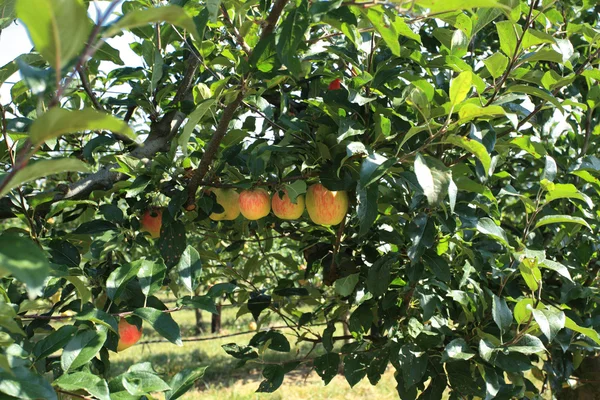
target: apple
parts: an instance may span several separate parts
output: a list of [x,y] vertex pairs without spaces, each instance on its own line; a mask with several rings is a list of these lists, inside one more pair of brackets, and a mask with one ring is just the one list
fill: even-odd
[[224,212],[220,213],[210,213],[209,218],[216,221],[227,220],[234,220],[238,217],[240,213],[239,200],[239,194],[233,189],[212,188],[207,191],[214,193],[216,196],[217,203],[223,207]]
[[314,223],[322,225],[338,225],[344,218],[348,209],[348,194],[344,191],[330,191],[321,184],[314,184],[308,188],[306,196],[306,207],[310,218]]
[[160,234],[162,222],[162,210],[158,208],[153,208],[146,211],[143,215],[141,219],[141,230],[150,233],[152,238],[159,238]]
[[291,201],[286,190],[283,190],[284,194],[281,198],[278,191],[273,195],[271,205],[274,213],[278,218],[286,220],[294,220],[300,218],[304,211],[305,207],[305,202],[304,195],[297,196],[296,201],[296,205]]
[[341,88],[341,81],[339,78],[335,78],[329,85],[327,89],[331,91],[336,90],[340,90]]
[[122,351],[132,346],[139,341],[142,335],[142,330],[135,325],[128,323],[125,318],[121,318],[118,324],[119,342],[118,340],[117,351]]
[[242,214],[247,220],[257,220],[268,215],[270,211],[270,206],[271,200],[268,192],[261,188],[250,190],[245,190],[240,193],[239,198],[239,207]]
[[254,331],[258,330],[257,329],[257,323],[254,321],[250,321],[252,322],[249,322],[248,326],[249,330]]

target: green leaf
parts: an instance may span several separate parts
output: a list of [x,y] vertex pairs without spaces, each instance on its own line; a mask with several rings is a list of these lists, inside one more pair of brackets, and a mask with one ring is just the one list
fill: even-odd
[[0,392],[11,397],[10,399],[33,400],[43,399],[46,400],[57,400],[56,393],[48,381],[41,375],[35,373],[27,367],[22,366],[12,367],[8,372],[0,368]]
[[540,267],[552,270],[569,280],[572,281],[572,279],[569,271],[567,267],[560,263],[550,260],[546,259],[540,262]]
[[442,355],[442,362],[446,362],[454,360],[468,360],[475,356],[475,354],[469,347],[466,341],[461,338],[452,340],[446,347]]
[[118,333],[118,324],[117,320],[114,316],[103,311],[99,309],[90,307],[88,310],[78,314],[75,319],[79,321],[89,321],[93,322],[97,324],[104,325],[115,333]]
[[179,398],[184,395],[187,391],[193,387],[196,381],[204,376],[207,367],[198,367],[193,369],[184,369],[176,374],[171,380],[169,384],[170,388],[172,388],[165,393],[165,400],[175,400]]
[[427,198],[428,202],[430,206],[436,206],[442,202],[448,192],[451,179],[451,172],[440,160],[429,157],[425,157],[418,153],[417,154],[414,163],[414,170],[418,182]]
[[400,365],[405,389],[407,390],[421,381],[426,374],[428,362],[428,357],[426,352],[421,351],[419,347],[413,343],[403,345],[398,356],[398,361]]
[[179,306],[194,308],[209,312],[213,314],[218,315],[219,313],[217,309],[214,301],[212,297],[208,296],[195,296],[193,297],[187,296],[182,297],[184,298],[178,299],[177,304]]
[[364,353],[352,353],[344,356],[343,360],[344,370],[344,375],[347,381],[352,388],[365,377],[367,373],[367,369],[370,363],[371,359]]
[[327,353],[317,357],[314,361],[314,367],[316,372],[322,379],[325,385],[326,385],[337,375],[339,367],[340,359],[339,355],[336,353]]
[[600,336],[597,331],[591,328],[582,327],[575,322],[570,318],[566,316],[565,323],[565,327],[574,331],[582,334],[593,340],[596,344],[600,345]]
[[181,347],[183,343],[182,344],[180,329],[178,325],[169,314],[153,308],[145,307],[147,308],[139,308],[134,311],[133,314],[138,316],[150,324],[155,330],[159,334],[171,342]]
[[513,316],[504,298],[500,298],[494,294],[493,299],[493,303],[492,314],[494,321],[501,331],[501,332],[505,333],[509,331],[512,324]]
[[122,375],[121,382],[124,388],[133,396],[143,396],[153,392],[163,392],[171,389],[172,388],[156,374],[148,371],[137,371],[129,371]]
[[384,18],[384,13],[373,8],[366,8],[360,7],[360,12],[367,17],[375,29],[380,35],[393,54],[396,56],[400,56],[401,50],[398,34],[395,30],[394,27],[387,24]]
[[108,277],[106,283],[106,293],[110,300],[114,300],[118,298],[128,282],[137,275],[145,260],[137,260],[116,268]]
[[476,119],[482,117],[489,117],[488,119],[506,115],[506,113],[502,107],[496,105],[492,105],[485,107],[481,107],[475,104],[467,103],[462,106],[459,110],[459,120],[456,124],[460,125],[473,119]]
[[199,254],[197,250],[191,246],[188,245],[184,251],[176,267],[176,270],[180,281],[187,290],[193,293],[196,286],[195,282],[202,269],[202,262]]
[[37,360],[42,359],[65,347],[77,330],[77,327],[72,325],[64,325],[35,344],[32,352]]
[[495,223],[492,219],[486,217],[479,220],[476,227],[477,231],[481,233],[491,237],[508,247],[511,247],[508,242],[508,238],[504,230]]
[[188,143],[193,131],[196,127],[201,119],[211,108],[215,103],[215,99],[210,98],[203,101],[188,115],[186,123],[181,134],[178,138],[177,141],[183,152],[186,156],[188,153]]
[[[83,162],[77,159],[63,158],[41,160],[30,163],[25,167],[14,174],[14,175],[7,184],[0,192],[0,198],[4,197],[7,194],[13,189],[18,187],[24,183],[43,178],[56,174],[67,172],[88,172],[88,166]],[[2,175],[0,175],[0,182],[3,182]],[[3,179],[7,179],[5,175]]]
[[336,280],[334,284],[334,289],[340,296],[345,297],[351,295],[359,279],[359,273],[355,274],[352,274],[342,278]]
[[484,60],[483,62],[492,77],[496,79],[504,74],[508,65],[509,58],[499,52],[496,52],[491,56]]
[[18,0],[15,8],[17,17],[25,23],[31,40],[37,50],[50,64],[55,71],[60,71],[69,64],[71,60],[80,54],[86,44],[92,27],[88,17],[86,4],[81,0]]
[[70,134],[91,131],[98,131],[105,130],[124,135],[135,140],[135,135],[126,122],[111,115],[89,108],[78,110],[69,110],[62,108],[55,107],[43,114],[33,122],[30,128],[30,140],[34,145],[38,145],[50,139],[57,138],[65,134]]
[[306,192],[307,188],[306,182],[301,180],[297,180],[289,184],[284,185],[288,195],[288,196],[293,204],[297,203],[296,198]]
[[590,209],[594,206],[593,202],[590,197],[585,194],[580,192],[573,184],[559,184],[557,183],[549,187],[545,197],[546,203],[550,202],[557,199],[576,199],[584,201]]
[[464,101],[471,90],[473,75],[471,71],[463,71],[455,78],[450,82],[449,94],[451,106],[454,106]]
[[532,95],[540,98],[552,104],[556,107],[562,111],[563,108],[559,101],[551,94],[537,87],[517,84],[511,86],[506,89],[506,93],[524,93]]
[[389,168],[393,166],[396,162],[396,158],[391,158],[389,159],[377,153],[371,153],[362,161],[360,172],[360,183],[361,187],[366,188],[372,184],[377,182],[383,175],[387,173]]
[[491,158],[485,146],[481,143],[477,141],[464,136],[450,135],[446,140],[446,142],[462,148],[470,152],[476,156],[482,164],[486,177],[489,173],[491,162]]
[[88,372],[77,372],[70,374],[65,374],[61,376],[53,382],[57,386],[68,391],[75,392],[79,390],[84,390],[100,400],[110,400],[109,389],[106,381],[98,376],[92,374]]
[[357,214],[360,226],[359,231],[359,236],[364,236],[370,229],[377,218],[378,212],[378,205],[379,189],[378,185],[372,185],[366,188],[359,184],[357,188],[358,201],[357,208]]
[[447,0],[443,1],[433,0],[415,0],[415,4],[427,9],[428,9],[431,14],[444,12],[447,11],[454,11],[466,9],[480,8],[505,8],[507,7],[494,0]]
[[299,77],[302,75],[302,69],[298,53],[298,48],[304,41],[304,36],[309,26],[310,22],[305,1],[289,12],[287,16],[281,24],[277,41],[276,48],[279,58],[287,68],[294,76]]
[[254,335],[249,342],[249,345],[258,348],[264,343],[268,343],[268,348],[275,351],[282,352],[290,352],[291,348],[288,340],[283,334],[273,330],[265,332],[259,332]]
[[528,355],[533,354],[541,353],[546,351],[545,347],[540,339],[534,336],[526,334],[514,345],[508,346],[507,349],[510,352],[516,352]]
[[140,284],[140,287],[145,296],[148,297],[160,290],[164,281],[166,273],[166,267],[161,259],[155,262],[150,260],[142,260],[141,265],[137,273],[137,277]]
[[396,260],[396,257],[388,254],[380,258],[372,265],[369,268],[366,282],[368,291],[375,297],[381,296],[387,291],[391,278],[391,267]]
[[522,28],[516,24],[510,21],[500,21],[495,24],[498,34],[500,42],[500,48],[509,58],[514,56],[517,48],[518,37],[520,37],[522,33]]
[[436,278],[444,282],[449,282],[451,279],[451,269],[448,263],[445,258],[437,254],[433,253],[425,253],[422,258],[424,265],[431,270],[434,274]]
[[0,235],[0,275],[7,273],[12,275],[19,281],[25,284],[30,298],[40,296],[45,280],[50,273],[50,265],[44,252],[30,239],[11,234]]
[[68,342],[64,349],[61,359],[61,367],[66,372],[76,369],[88,363],[100,350],[106,341],[107,335],[106,330],[98,330],[87,329],[78,331],[76,335]]
[[557,223],[573,223],[582,225],[586,227],[591,230],[591,228],[587,222],[583,218],[567,215],[550,215],[542,217],[538,220],[534,228],[535,229],[545,225]]
[[183,8],[176,6],[164,6],[154,8],[142,9],[138,9],[128,13],[111,25],[104,31],[103,36],[106,38],[114,36],[126,29],[130,30],[139,27],[152,23],[161,22],[165,22],[182,28],[193,34],[196,39],[202,38],[196,30],[196,26],[192,18],[185,12]]
[[529,298],[525,298],[516,303],[514,310],[514,316],[515,320],[518,324],[522,324],[527,322],[531,315],[534,303],[534,300]]
[[533,316],[543,334],[545,335],[549,342],[551,342],[561,329],[565,328],[565,324],[566,318],[564,312],[555,308],[551,308],[544,310],[532,309]]

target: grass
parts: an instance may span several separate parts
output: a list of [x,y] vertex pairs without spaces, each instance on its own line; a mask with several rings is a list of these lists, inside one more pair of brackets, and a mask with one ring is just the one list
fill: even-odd
[[[204,341],[184,342],[184,346],[177,346],[170,343],[154,343],[137,345],[121,353],[111,355],[111,375],[115,376],[125,371],[133,364],[149,360],[157,372],[168,382],[171,377],[184,368],[208,366],[204,377],[196,383],[195,388],[182,397],[183,399],[222,400],[277,399],[342,400],[373,398],[382,399],[398,399],[393,374],[393,368],[388,369],[376,386],[372,386],[366,378],[352,389],[342,375],[338,375],[326,387],[321,379],[310,367],[309,363],[303,364],[299,369],[287,374],[282,385],[274,394],[260,394],[254,393],[262,380],[262,365],[248,362],[244,367],[236,368],[237,360],[226,354],[221,345],[229,343],[247,344],[253,333],[233,337]],[[309,351],[311,346],[305,343],[295,347],[294,336],[287,336],[293,350],[289,353],[283,353],[267,350],[261,360],[267,362],[275,362],[301,358]],[[221,335],[247,331],[250,317],[245,316],[235,320],[235,310],[224,308],[223,313]],[[180,325],[183,337],[213,337],[210,333],[197,336],[194,331],[195,319],[194,312],[186,310],[172,314],[174,318]],[[143,340],[159,339],[154,331],[145,329]],[[204,312],[205,326],[211,317]],[[311,357],[322,352],[319,345]],[[271,323],[279,325],[276,320]]]

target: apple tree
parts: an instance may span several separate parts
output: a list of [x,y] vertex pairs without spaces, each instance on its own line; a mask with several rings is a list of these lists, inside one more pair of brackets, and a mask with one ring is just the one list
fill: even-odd
[[[138,341],[140,325],[152,329],[174,345],[182,345],[182,334],[171,314],[190,308],[216,313],[218,304],[228,304],[256,319],[259,331],[248,341],[233,341],[222,349],[241,363],[262,365],[264,379],[257,391],[276,391],[291,370],[313,367],[326,384],[340,371],[351,386],[366,378],[375,385],[388,367],[394,370],[400,399],[585,398],[598,392],[600,329],[599,287],[600,111],[600,7],[592,0],[398,0],[256,1],[212,0],[0,0],[2,30],[16,23],[25,27],[35,48],[0,68],[3,97],[0,106],[0,394],[1,398],[50,399],[72,396],[131,400],[162,391],[167,399],[179,398],[201,378],[206,365],[191,366],[171,377],[160,376],[142,359],[122,375],[111,375],[110,355]],[[305,203],[309,211],[275,216],[264,193],[295,206]],[[115,43],[127,43],[140,62],[126,66]],[[235,214],[249,190],[258,208],[249,214]],[[288,362],[263,363],[262,353],[290,352]],[[332,207],[343,211],[336,220],[314,216]],[[167,292],[178,299],[171,307],[162,302]]]

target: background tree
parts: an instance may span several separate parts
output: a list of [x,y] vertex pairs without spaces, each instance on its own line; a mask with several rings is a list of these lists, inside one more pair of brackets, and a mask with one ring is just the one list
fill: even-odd
[[[270,321],[282,321],[310,351],[284,363],[265,363],[259,392],[275,391],[289,372],[309,363],[327,384],[342,366],[350,386],[367,377],[375,385],[390,362],[395,367],[400,398],[533,398],[544,395],[567,396],[562,387],[575,381],[582,396],[598,392],[597,382],[580,376],[582,362],[589,369],[600,342],[598,259],[600,161],[597,157],[600,94],[598,6],[592,1],[399,1],[286,1],[114,0],[91,22],[84,0],[2,0],[2,28],[19,19],[27,28],[35,50],[0,68],[0,84],[18,71],[21,79],[11,87],[11,101],[1,105],[0,175],[0,277],[0,392],[9,397],[49,399],[86,392],[97,398],[134,398],[162,390],[168,399],[178,398],[202,376],[204,368],[186,369],[166,382],[145,362],[116,377],[110,374],[110,354],[125,340],[133,341],[142,322],[176,345],[182,342],[180,330],[170,314],[189,307],[216,313],[216,304],[232,304],[258,321],[259,332],[247,343],[230,343],[223,350],[240,361],[261,363],[259,353],[290,351],[290,342]],[[351,209],[337,226],[319,226],[306,217],[289,221],[270,216],[257,220],[212,221],[208,216],[225,211],[208,188],[267,189],[275,196],[284,189],[294,202],[317,182],[329,190],[347,192]],[[130,48],[143,59],[144,67],[127,67],[107,40],[128,31],[137,37]],[[160,298],[167,291],[178,298],[171,309]],[[132,327],[127,336],[118,328],[123,317]],[[119,4],[123,17],[110,19]],[[129,93],[113,94],[116,87],[127,87]]]

